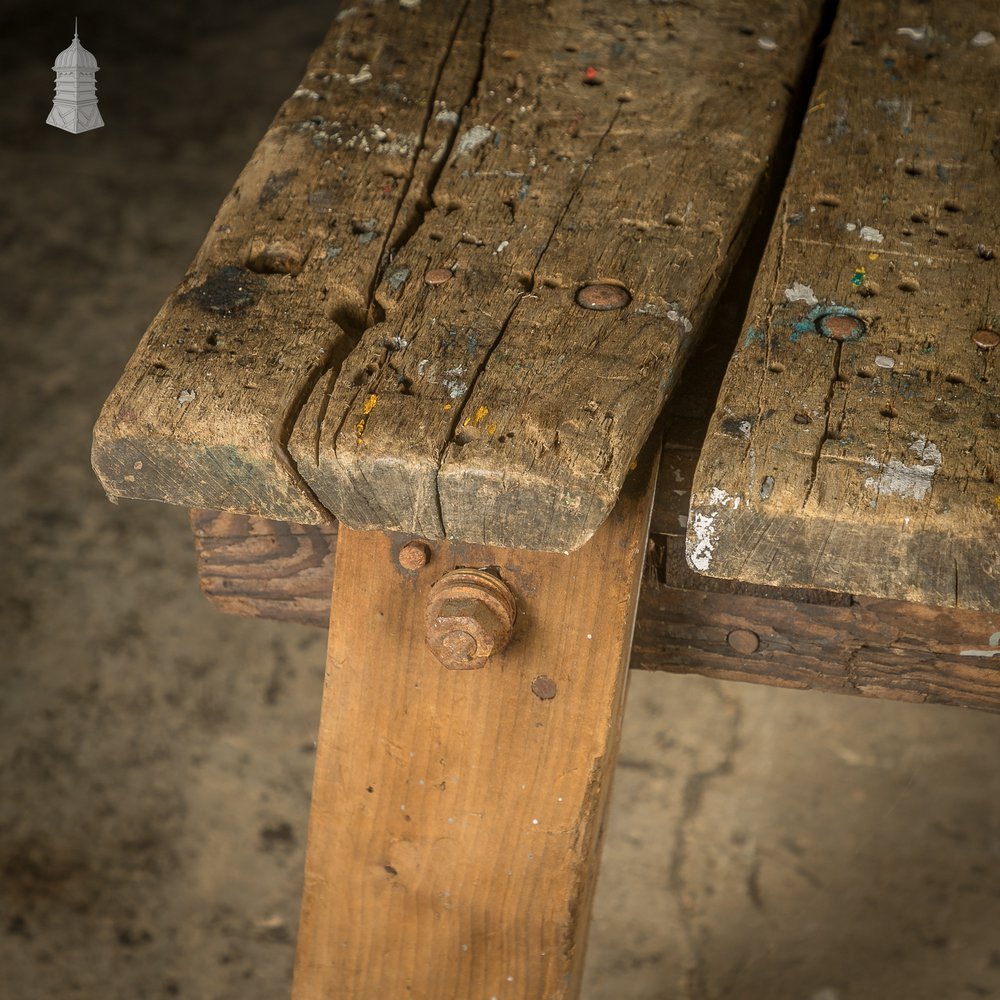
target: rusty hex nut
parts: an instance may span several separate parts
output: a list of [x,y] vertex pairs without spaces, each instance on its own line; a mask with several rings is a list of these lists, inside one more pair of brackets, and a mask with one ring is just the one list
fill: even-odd
[[428,645],[438,660],[448,669],[474,669],[484,666],[488,658],[504,649],[511,637],[516,616],[516,603],[508,587],[497,576],[483,570],[457,569],[446,574],[431,588],[426,614],[426,636]]

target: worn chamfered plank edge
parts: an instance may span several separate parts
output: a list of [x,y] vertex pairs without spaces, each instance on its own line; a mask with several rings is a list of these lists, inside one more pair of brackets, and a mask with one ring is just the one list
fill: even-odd
[[412,216],[433,164],[419,153],[428,137],[440,142],[441,121],[431,130],[435,86],[469,4],[425,4],[419,15],[399,4],[365,4],[343,11],[312,58],[300,87],[283,106],[223,205],[185,280],[156,316],[103,409],[94,433],[93,464],[109,495],[153,499],[192,506],[257,513],[279,519],[315,523],[329,516],[314,499],[286,453],[289,428],[313,382],[346,356],[366,322],[386,249]]
[[[387,318],[367,331],[337,378],[318,386],[291,439],[295,459],[318,497],[346,523],[542,549],[571,549],[586,539],[613,504],[618,488],[674,380],[743,235],[819,19],[819,4],[711,4],[706,7],[587,5],[559,1],[540,11],[527,3],[496,6],[486,31],[480,87],[460,113],[460,131],[422,221],[392,262],[416,277],[399,290],[380,288]],[[633,297],[628,308],[601,313],[582,310],[573,299],[580,284],[596,278],[624,282]],[[432,287],[421,280],[428,269],[450,269],[453,278]],[[543,30],[525,33],[530,18]]]
[[[845,0],[840,6],[739,346],[732,360],[698,466],[689,525],[689,561],[703,573],[760,583],[820,587],[924,603],[987,610],[1000,608],[1000,395],[997,366],[1000,336],[1000,202],[997,195],[1000,123],[995,87],[1000,74],[1000,44],[979,44],[985,31],[1000,34],[1000,13],[970,0],[937,6]],[[864,324],[844,342],[820,334],[823,313]]]
[[[685,566],[682,536],[653,534],[650,539],[631,661],[634,668],[692,674],[777,686],[1000,711],[1000,615],[814,591],[772,588],[697,575]],[[193,519],[202,588],[218,611],[328,627],[337,526],[294,526],[237,515],[198,512]],[[753,654],[740,653],[728,639],[735,630],[756,634],[760,646]],[[660,497],[672,467],[664,460],[660,469]]]
[[[320,727],[293,995],[297,999],[399,997],[457,1000],[471,997],[572,998],[578,995],[604,818],[619,738],[629,651],[649,521],[655,456],[647,448],[612,515],[588,545],[569,556],[440,542],[423,572],[403,571],[397,561],[400,539],[381,532],[339,531],[323,709]],[[517,595],[518,619],[511,644],[479,670],[448,671],[437,662],[426,646],[423,618],[430,585],[452,566],[493,566]],[[538,697],[532,684],[544,674],[554,697]],[[603,572],[610,559],[620,568],[616,574]]]

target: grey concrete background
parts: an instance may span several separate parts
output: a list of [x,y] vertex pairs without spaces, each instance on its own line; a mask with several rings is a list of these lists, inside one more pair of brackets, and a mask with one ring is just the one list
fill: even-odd
[[[0,995],[16,1000],[271,999],[289,994],[325,637],[319,630],[219,617],[199,595],[185,512],[153,504],[108,504],[89,468],[89,435],[99,407],[140,334],[195,252],[220,201],[333,15],[329,3],[247,1],[237,4],[106,4],[91,10],[8,2],[0,11],[0,368],[3,390],[0,625]],[[930,1000],[1000,996],[1000,718],[955,710],[749,688],[686,677],[636,675],[632,683],[588,963],[585,1000]],[[74,137],[44,125],[52,91],[51,59],[69,42],[77,12],[82,42],[97,55],[104,129]]]

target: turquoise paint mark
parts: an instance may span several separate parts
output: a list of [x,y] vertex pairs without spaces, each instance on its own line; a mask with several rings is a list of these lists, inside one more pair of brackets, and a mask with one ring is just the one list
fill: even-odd
[[764,339],[763,334],[751,325],[747,329],[743,345],[744,349],[748,347],[753,343],[758,342],[763,342]]

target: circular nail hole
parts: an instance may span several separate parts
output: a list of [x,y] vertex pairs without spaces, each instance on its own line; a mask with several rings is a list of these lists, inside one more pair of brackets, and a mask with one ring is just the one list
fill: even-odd
[[874,369],[866,366],[858,369],[856,373],[857,377],[866,379],[874,377],[876,373]]
[[779,374],[783,373],[786,370],[784,364],[777,362],[773,362],[768,365],[768,371],[772,373]]
[[967,384],[967,379],[959,373],[955,372],[952,372],[946,375],[945,380],[948,383],[954,385],[963,385]]
[[905,277],[898,284],[899,290],[906,292],[915,292],[919,291],[920,287],[919,281],[913,277]]
[[905,173],[910,176],[920,176],[924,173],[923,169],[915,164],[910,164],[903,169]]
[[927,222],[926,216],[922,213],[918,212],[911,213],[910,220],[915,223],[923,224]]
[[799,412],[794,415],[793,419],[796,424],[806,425],[811,423],[811,419],[810,415],[804,412]]
[[828,207],[840,207],[841,201],[838,196],[831,194],[821,194],[817,200],[819,204]]
[[880,411],[880,416],[890,419],[897,418],[898,413],[893,406],[885,406]]
[[962,205],[953,200],[947,200],[942,203],[942,207],[948,212],[953,213],[959,213],[963,211]]

